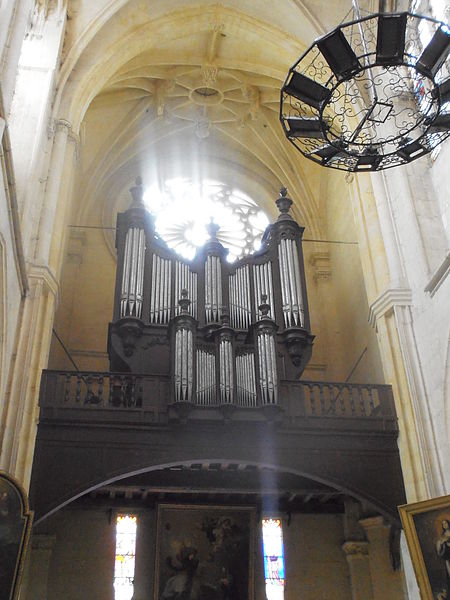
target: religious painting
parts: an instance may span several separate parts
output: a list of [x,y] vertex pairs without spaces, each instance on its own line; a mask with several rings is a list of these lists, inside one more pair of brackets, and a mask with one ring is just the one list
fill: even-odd
[[0,471],[0,595],[2,599],[13,600],[18,597],[19,585],[29,538],[33,514],[28,508],[28,503],[25,492],[17,482],[7,473]]
[[206,506],[184,505],[158,505],[158,516],[155,589],[155,600],[253,600],[253,563],[254,509],[250,507]]
[[423,600],[443,600],[450,599],[450,495],[399,507],[400,514],[419,587]]

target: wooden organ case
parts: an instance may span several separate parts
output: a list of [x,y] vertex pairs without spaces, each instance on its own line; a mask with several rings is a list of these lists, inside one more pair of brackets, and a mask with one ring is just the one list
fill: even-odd
[[[142,184],[139,179],[131,191],[133,202],[127,211],[118,215],[116,240],[117,268],[113,322],[109,325],[108,350],[111,371],[138,374],[155,374],[170,378],[171,397],[167,401],[175,407],[265,408],[269,412],[278,407],[279,382],[283,379],[299,379],[311,355],[313,339],[310,327],[302,249],[303,228],[297,224],[289,213],[292,203],[283,187],[276,202],[280,213],[276,222],[268,226],[264,234],[260,250],[231,263],[226,260],[228,252],[217,238],[219,227],[212,222],[209,226],[210,239],[196,254],[192,261],[186,260],[170,249],[155,231],[153,218],[144,206]],[[139,393],[133,393],[129,403],[139,402]]]

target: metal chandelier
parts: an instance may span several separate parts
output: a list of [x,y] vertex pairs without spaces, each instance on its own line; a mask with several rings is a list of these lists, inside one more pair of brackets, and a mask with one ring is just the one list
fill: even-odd
[[[353,172],[381,170],[410,162],[432,151],[450,135],[450,29],[446,24],[428,17],[415,15],[409,12],[376,14],[361,18],[357,2],[353,0],[353,7],[357,19],[343,24],[314,42],[290,69],[281,91],[280,119],[286,136],[304,156],[324,166]],[[425,44],[421,33],[425,30],[430,41]]]

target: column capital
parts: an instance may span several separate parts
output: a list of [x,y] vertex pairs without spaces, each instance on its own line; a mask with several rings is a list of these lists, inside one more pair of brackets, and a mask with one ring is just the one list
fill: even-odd
[[34,280],[35,281],[41,281],[45,287],[55,298],[57,303],[59,299],[59,284],[52,270],[46,265],[37,263],[37,264],[30,265],[28,272],[30,283]]
[[72,131],[72,124],[67,120],[62,118],[60,119],[55,119],[53,129],[55,133],[59,132],[60,131],[64,131],[68,136]]
[[347,557],[358,556],[356,557],[363,556],[367,556],[369,552],[368,549],[369,543],[366,541],[359,541],[361,540],[355,541],[350,540],[345,542],[342,546],[342,548]]
[[369,308],[369,322],[374,328],[378,319],[384,316],[396,306],[408,306],[412,304],[412,291],[408,288],[388,288],[373,302],[371,304]]

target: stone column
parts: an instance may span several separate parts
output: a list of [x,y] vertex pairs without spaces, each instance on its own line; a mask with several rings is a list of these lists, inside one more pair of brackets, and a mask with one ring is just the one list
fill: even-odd
[[403,572],[400,570],[395,571],[392,566],[390,556],[390,544],[389,540],[390,530],[390,526],[385,524],[382,516],[362,519],[359,522],[364,529],[369,543],[369,563],[373,589],[373,596],[374,600],[384,600],[387,598],[403,598],[405,594]]
[[16,355],[11,367],[10,381],[5,398],[5,420],[1,426],[4,434],[0,457],[0,467],[17,477],[24,487],[28,488],[31,469],[38,416],[38,403],[40,379],[42,371],[47,365],[55,306],[58,293],[58,285],[50,271],[44,267],[31,267],[29,273],[29,292],[22,302],[17,333]]
[[58,205],[60,201],[60,194],[66,157],[66,149],[68,137],[71,130],[71,124],[63,118],[55,122],[55,134],[50,164],[49,175],[39,229],[39,237],[36,256],[39,263],[44,265],[48,265],[53,232]]
[[368,542],[364,541],[354,541],[350,540],[345,542],[342,546],[344,552],[348,563],[350,575],[350,581],[352,596],[352,600],[374,600],[373,590],[370,570],[368,550]]
[[70,130],[67,137],[64,163],[62,168],[60,189],[56,212],[54,216],[53,228],[48,263],[57,280],[60,281],[60,277],[68,238],[71,232],[68,226],[71,213],[73,196],[74,183],[77,170],[77,166],[80,140],[77,134]]

